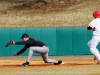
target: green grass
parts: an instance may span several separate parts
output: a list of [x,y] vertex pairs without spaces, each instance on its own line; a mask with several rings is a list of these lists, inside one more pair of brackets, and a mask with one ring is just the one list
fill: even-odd
[[[15,27],[59,27],[76,26],[87,26],[93,18],[92,14],[95,10],[99,10],[100,8],[100,0],[71,0],[68,2],[66,2],[66,0],[65,1],[65,3],[63,0],[59,2],[51,4],[52,3],[48,4],[42,6],[38,4],[37,5],[32,4],[32,0],[25,0],[27,2],[24,2],[24,0],[21,1],[21,0],[19,2],[15,0],[15,1],[12,2],[12,0],[6,1],[8,0],[5,0],[0,2],[0,28]],[[30,9],[29,7],[30,5]],[[26,6],[25,4],[26,3]]]

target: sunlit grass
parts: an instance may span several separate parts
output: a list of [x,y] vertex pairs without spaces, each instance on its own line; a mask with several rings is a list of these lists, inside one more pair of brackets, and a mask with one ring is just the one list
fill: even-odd
[[65,7],[61,8],[56,8],[55,11],[52,7],[52,9],[40,10],[42,9],[35,10],[31,9],[33,10],[10,10],[10,8],[16,5],[21,5],[17,3],[18,4],[14,3],[2,2],[0,4],[0,28],[11,27],[59,27],[74,26],[87,26],[90,22],[93,19],[92,14],[94,10],[99,10],[100,8],[100,0],[87,0],[86,2],[86,0],[78,4],[72,5],[69,6],[64,8]]

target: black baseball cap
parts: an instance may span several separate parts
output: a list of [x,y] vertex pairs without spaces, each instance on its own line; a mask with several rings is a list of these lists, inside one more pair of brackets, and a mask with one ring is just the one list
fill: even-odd
[[22,34],[21,38],[24,38],[29,37],[27,33],[23,33],[25,34]]

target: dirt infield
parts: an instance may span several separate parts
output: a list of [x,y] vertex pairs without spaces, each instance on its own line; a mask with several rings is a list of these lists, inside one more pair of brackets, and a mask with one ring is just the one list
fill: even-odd
[[20,65],[25,62],[27,57],[0,57],[1,61],[0,59],[0,75],[42,75],[40,74],[45,75],[51,75],[49,74],[56,75],[54,74],[59,75],[100,75],[100,65],[97,65],[97,60],[94,61],[93,58],[93,56],[55,56],[49,57],[57,60],[61,59],[61,61],[62,59],[64,63],[60,65],[54,65],[50,63],[44,63],[41,58],[42,57],[37,56],[39,57],[32,57],[30,64],[30,66],[25,67],[21,67]]
[[[61,60],[64,62],[60,65],[58,66],[70,66],[68,65],[72,66],[85,65],[96,65],[97,63],[98,62],[93,60],[93,56],[57,56],[59,57],[55,56],[53,56],[49,58],[52,59],[50,58],[57,60]],[[1,57],[0,64],[0,69],[2,65],[2,67],[7,67],[5,66],[9,67],[7,66],[12,67],[18,67],[23,63],[25,62],[27,57]],[[44,63],[40,56],[36,56],[38,57],[32,57],[31,61],[30,62],[30,66],[38,66],[36,67],[41,66],[55,66],[51,63]]]
[[[80,60],[76,60],[76,61],[74,60],[63,61],[64,63],[60,64],[59,66],[78,66],[81,65],[82,66],[82,65],[96,65],[97,61],[94,61],[94,60],[82,60],[80,61]],[[23,62],[26,62],[22,60],[0,60],[0,68],[8,68],[9,67],[9,68],[16,68],[16,67],[20,67],[20,66]],[[56,66],[56,65],[54,65],[50,63],[44,63],[43,61],[31,61],[30,66],[29,67],[45,67],[45,66]],[[57,66],[58,66],[58,65]]]

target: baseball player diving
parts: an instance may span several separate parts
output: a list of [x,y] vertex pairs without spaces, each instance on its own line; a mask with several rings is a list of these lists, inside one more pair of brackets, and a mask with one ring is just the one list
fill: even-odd
[[48,55],[49,49],[47,45],[40,41],[33,39],[35,38],[30,38],[28,34],[26,33],[24,33],[24,35],[23,33],[21,37],[23,41],[19,42],[17,42],[11,41],[6,44],[6,48],[7,47],[12,44],[25,45],[23,48],[24,49],[22,49],[17,53],[13,53],[13,56],[19,56],[17,55],[21,54],[26,51],[27,48],[29,48],[29,52],[26,62],[21,65],[22,66],[29,66],[29,63],[33,53],[35,52],[41,54],[42,57],[44,62],[47,63],[53,63],[54,65],[58,65],[62,63],[62,60],[57,61],[52,59],[48,59]]
[[94,20],[91,21],[87,28],[89,30],[93,30],[93,35],[91,40],[87,43],[90,49],[91,53],[95,56],[94,59],[95,61],[96,57],[98,59],[98,63],[96,64],[100,64],[100,54],[97,48],[96,48],[98,44],[100,41],[100,11],[98,10],[94,11],[93,14]]

